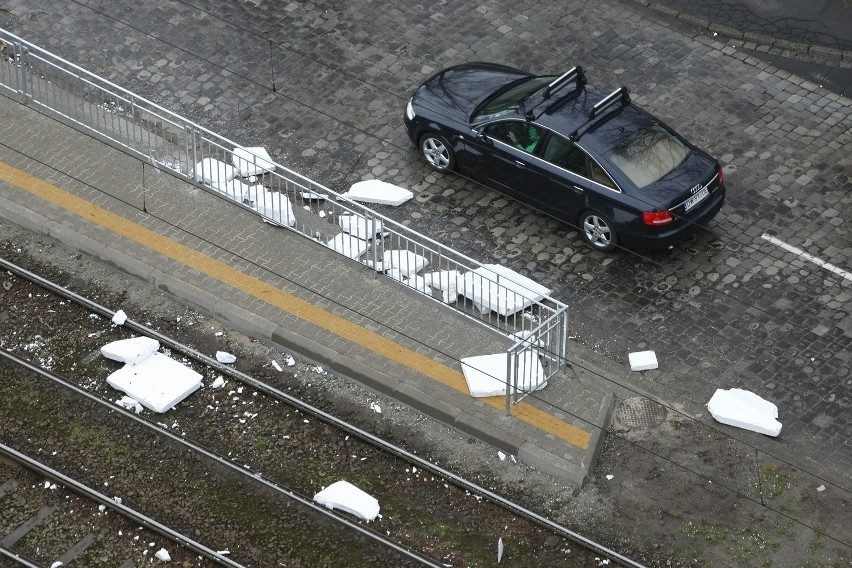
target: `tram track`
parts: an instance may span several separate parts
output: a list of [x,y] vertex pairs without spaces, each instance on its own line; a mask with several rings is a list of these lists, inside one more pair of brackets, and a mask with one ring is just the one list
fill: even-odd
[[[383,494],[390,489],[411,494],[381,504],[383,517],[375,530],[360,522],[334,512],[316,511],[358,533],[358,539],[374,540],[414,565],[468,565],[482,551],[484,535],[502,523],[508,541],[520,533],[548,546],[541,546],[563,566],[593,566],[601,556],[627,566],[640,566],[635,562],[496,493],[285,392],[282,386],[252,377],[150,327],[133,320],[126,321],[122,330],[103,331],[103,319],[110,319],[114,311],[3,259],[0,266],[10,274],[70,302],[96,317],[85,317],[101,329],[94,331],[102,342],[117,331],[153,337],[168,351],[180,354],[207,378],[216,375],[228,377],[229,395],[206,388],[198,391],[210,399],[176,407],[166,418],[146,419],[116,406],[106,398],[105,388],[88,378],[80,384],[62,386],[113,415],[121,415],[126,420],[147,422],[158,434],[194,453],[200,452],[230,474],[266,485],[265,490],[295,497],[301,507],[318,506],[310,500],[310,492],[319,490],[317,477],[331,479],[330,471],[337,470],[340,477],[350,476]],[[296,469],[282,466],[282,462],[311,463],[316,456],[289,442],[296,438],[304,440],[303,429],[332,431],[328,440],[303,443],[308,446],[336,447],[335,463]],[[253,463],[245,441],[234,444],[233,435],[211,437],[210,432],[222,432],[221,414],[211,410],[229,405],[234,412],[225,421],[232,428],[252,429],[247,438],[257,446],[271,445],[265,459]],[[5,351],[2,358],[17,365],[30,365],[29,371],[57,382],[67,382],[65,378]],[[449,545],[435,538],[435,522],[443,526],[437,531],[456,540],[467,534],[467,541]],[[539,555],[534,543],[525,543],[516,553]],[[491,540],[487,557],[495,557],[498,536]],[[445,502],[446,511],[434,511],[433,501]],[[275,480],[290,480],[303,477],[300,483],[280,484]],[[287,446],[292,453],[287,457],[277,452]],[[441,496],[426,497],[430,487]],[[275,408],[276,419],[268,409]],[[382,530],[393,538],[377,533]]]

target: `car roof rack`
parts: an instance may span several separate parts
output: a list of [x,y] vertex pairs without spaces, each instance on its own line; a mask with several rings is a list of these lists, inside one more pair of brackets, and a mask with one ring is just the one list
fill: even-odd
[[587,81],[583,70],[581,66],[574,66],[567,72],[553,80],[546,86],[542,95],[542,100],[538,102],[535,106],[525,113],[527,120],[534,120],[538,117],[532,112],[542,104],[550,99],[553,94],[573,81],[575,84],[574,93],[585,85]]
[[570,139],[575,142],[580,136],[580,130],[591,123],[595,119],[615,105],[620,104],[623,106],[630,104],[631,100],[629,94],[629,90],[623,86],[617,89],[602,99],[594,105],[588,116],[588,120],[581,125],[571,134]]

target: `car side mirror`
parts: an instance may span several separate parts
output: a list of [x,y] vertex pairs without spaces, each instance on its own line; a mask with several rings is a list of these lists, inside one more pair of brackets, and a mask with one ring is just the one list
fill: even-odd
[[479,140],[485,140],[486,136],[482,130],[478,129],[472,129],[471,134],[473,137]]

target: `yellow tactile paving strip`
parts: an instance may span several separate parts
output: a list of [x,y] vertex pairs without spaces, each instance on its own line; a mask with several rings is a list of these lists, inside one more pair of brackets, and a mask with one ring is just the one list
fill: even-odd
[[[115,233],[277,307],[315,325],[372,351],[467,395],[468,391],[463,374],[356,324],[281,290],[271,287],[263,281],[243,273],[223,263],[61,189],[47,182],[0,161],[0,179]],[[591,434],[521,401],[512,408],[512,415],[581,449],[587,449]],[[505,410],[505,399],[501,397],[481,398],[488,405],[501,410]]]

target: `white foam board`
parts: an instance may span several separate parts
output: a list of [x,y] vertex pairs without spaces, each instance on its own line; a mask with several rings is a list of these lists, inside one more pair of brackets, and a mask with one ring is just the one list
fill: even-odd
[[629,353],[629,361],[632,371],[640,371],[656,369],[658,368],[658,362],[654,351],[643,351],[639,352],[633,352]]
[[245,148],[234,148],[231,156],[233,165],[236,169],[241,177],[246,177],[260,175],[264,173],[274,171],[276,167],[267,151],[264,147],[247,147]]
[[146,337],[135,337],[116,341],[107,344],[101,347],[101,351],[102,355],[110,359],[124,363],[135,364],[150,356],[158,350],[160,345],[158,341],[152,338]]
[[227,182],[219,184],[211,184],[211,188],[223,194],[236,201],[243,201],[250,190],[251,186],[238,179],[234,179]]
[[394,249],[385,251],[383,255],[382,266],[383,270],[389,270],[396,269],[401,276],[408,277],[418,272],[429,264],[426,258],[411,251]]
[[503,316],[507,316],[522,310],[550,295],[549,289],[522,275],[501,265],[487,264],[463,275],[462,282],[458,283],[458,293],[469,299],[482,311],[494,311]]
[[708,410],[717,422],[775,437],[780,434],[782,425],[777,419],[777,406],[753,393],[740,389],[717,389],[707,405]]
[[237,175],[237,170],[231,165],[214,158],[206,158],[196,163],[194,172],[198,175],[203,182],[212,186],[218,189],[221,186],[225,186],[226,183],[234,179]]
[[164,354],[156,352],[134,365],[127,364],[107,377],[108,384],[137,401],[145,407],[159,413],[165,412],[173,407],[201,386],[201,375]]
[[380,204],[398,206],[413,198],[413,193],[410,191],[392,184],[378,180],[367,180],[353,184],[348,192],[342,195],[353,201]]
[[[463,373],[471,395],[475,397],[504,396],[507,390],[508,374],[508,354],[504,352],[495,354],[470,357],[461,359]],[[518,388],[524,392],[529,392],[543,388],[546,384],[544,370],[536,354],[531,350],[525,350],[519,354],[518,369]],[[511,391],[513,395],[516,390],[513,385]]]
[[343,214],[338,219],[338,223],[343,231],[363,239],[371,239],[383,232],[383,225],[380,219],[371,220],[359,214]]
[[378,516],[380,509],[378,501],[373,497],[347,481],[340,480],[336,482],[314,495],[314,501],[331,509],[338,509],[357,516],[367,521],[372,521]]
[[246,192],[244,196],[244,202],[266,218],[263,219],[273,224],[284,226],[294,226],[296,221],[292,205],[286,195],[279,192],[274,192],[261,186],[252,186]]
[[423,275],[424,280],[429,286],[442,292],[444,303],[452,303],[456,301],[458,296],[457,290],[460,274],[458,270],[444,270],[428,273]]
[[332,239],[326,243],[326,246],[352,259],[359,259],[369,248],[369,243],[365,240],[344,232],[337,235]]

